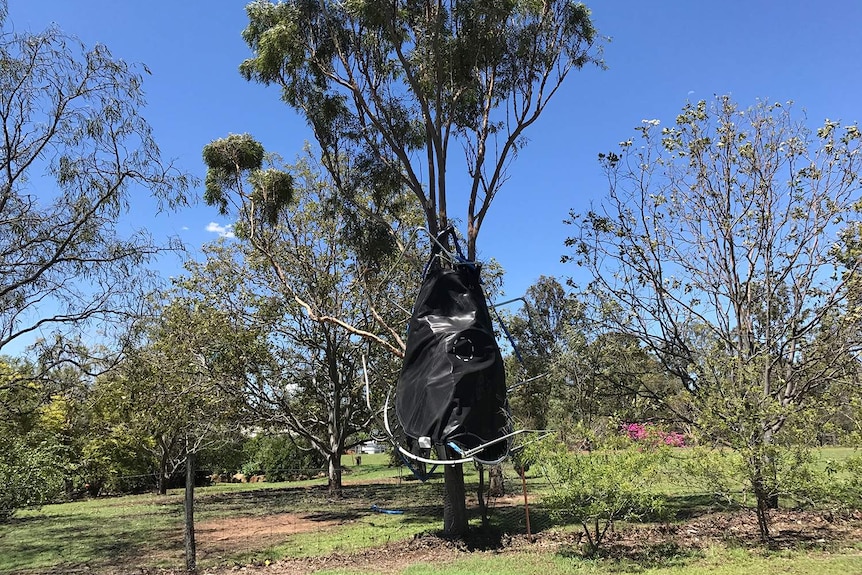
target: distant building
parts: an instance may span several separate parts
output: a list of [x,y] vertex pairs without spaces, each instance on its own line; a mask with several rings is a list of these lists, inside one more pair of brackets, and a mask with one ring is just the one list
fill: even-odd
[[385,446],[373,440],[369,440],[360,444],[357,448],[357,452],[361,454],[372,454],[381,453],[385,452]]

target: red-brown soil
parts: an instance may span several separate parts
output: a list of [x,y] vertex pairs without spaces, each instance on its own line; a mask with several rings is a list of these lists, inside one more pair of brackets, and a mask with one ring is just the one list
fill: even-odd
[[338,524],[338,520],[324,519],[312,515],[292,514],[275,514],[258,517],[245,517],[199,522],[195,528],[196,542],[200,559],[204,559],[211,555],[223,555],[239,551],[264,548],[284,541],[286,535],[319,531]]

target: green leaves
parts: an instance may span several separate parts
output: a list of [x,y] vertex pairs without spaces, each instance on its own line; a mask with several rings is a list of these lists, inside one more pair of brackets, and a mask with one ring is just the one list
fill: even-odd
[[422,204],[429,229],[434,233],[448,224],[446,180],[450,155],[450,140],[461,142],[467,157],[466,171],[472,179],[468,194],[468,257],[474,257],[476,236],[492,199],[506,179],[505,169],[524,141],[523,130],[535,121],[570,69],[597,61],[592,50],[596,35],[585,6],[565,0],[551,2],[463,0],[429,4],[406,1],[402,2],[293,0],[279,3],[256,1],[247,6],[249,23],[242,35],[254,55],[242,63],[239,71],[248,80],[281,86],[283,100],[306,117],[319,143],[325,167],[340,186],[362,177],[362,171],[342,160],[346,158],[374,158],[389,168],[377,174],[398,174],[400,189],[408,188]]
[[554,490],[542,500],[561,518],[577,521],[583,525],[588,541],[587,553],[592,556],[598,551],[607,531],[616,520],[640,518],[647,514],[652,515],[662,512],[663,498],[650,492],[650,486],[656,482],[667,458],[667,450],[663,448],[647,449],[641,446],[630,445],[621,449],[594,449],[587,452],[571,452],[562,444],[553,445],[546,442],[532,458],[543,471]]
[[[263,146],[249,134],[236,135],[232,134],[225,138],[215,140],[203,148],[202,156],[207,168],[204,200],[208,205],[216,206],[222,215],[229,215],[231,205],[243,206],[244,215],[253,222],[258,220],[273,227],[293,200],[293,177],[288,173],[273,167],[263,168],[266,156]],[[252,231],[255,227],[242,221],[239,229]],[[251,190],[246,189],[245,182]]]
[[686,105],[673,127],[657,131],[651,121],[638,127],[644,145],[622,147],[618,157],[601,156],[611,186],[608,198],[581,220],[572,220],[579,233],[566,242],[574,256],[594,277],[590,285],[603,329],[631,335],[678,381],[676,399],[665,392],[656,396],[681,417],[699,427],[708,440],[745,454],[750,486],[757,496],[763,534],[767,536],[766,508],[778,490],[773,446],[783,441],[822,400],[822,392],[850,387],[859,367],[850,359],[861,341],[858,326],[858,258],[848,267],[840,246],[853,237],[853,226],[845,223],[857,220],[859,144],[855,125],[842,131],[838,122],[828,121],[815,133],[792,117],[790,107],[763,102],[743,111],[727,96],[719,96],[713,101]]
[[261,168],[264,157],[264,150],[262,145],[247,134],[239,135],[233,135],[216,140],[205,146],[202,153],[204,162],[208,168],[205,183],[204,201],[209,205],[216,206],[222,215],[227,215],[229,203],[228,193],[241,182],[241,178],[245,174]]
[[293,177],[289,173],[272,168],[255,171],[249,177],[249,181],[254,190],[251,196],[251,201],[259,205],[264,221],[271,225],[276,225],[279,215],[293,200],[294,184]]
[[237,135],[232,133],[228,137],[216,140],[207,145],[203,149],[203,159],[208,168],[215,170],[220,170],[237,176],[242,172],[261,168],[264,158],[264,151],[263,146],[248,134]]
[[4,453],[0,461],[0,523],[8,520],[17,509],[37,507],[49,502],[61,492],[63,487],[63,468],[62,447],[55,442],[34,440],[31,435],[4,435],[0,440],[0,452]]
[[[154,196],[160,208],[184,205],[191,177],[161,160],[159,149],[143,115],[142,68],[113,58],[108,48],[99,45],[89,48],[54,27],[37,33],[15,32],[15,27],[1,18],[4,27],[0,39],[0,111],[4,168],[0,181],[0,347],[37,329],[65,333],[89,331],[94,323],[123,330],[119,317],[127,318],[150,285],[148,274],[140,267],[174,246],[156,243],[144,232],[121,236],[115,222],[130,206],[130,191],[135,187]],[[5,14],[5,1],[0,16]]]

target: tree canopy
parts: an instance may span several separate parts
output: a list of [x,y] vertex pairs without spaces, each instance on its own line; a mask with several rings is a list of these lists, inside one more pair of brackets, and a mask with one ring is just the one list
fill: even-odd
[[450,144],[459,143],[464,155],[463,171],[469,176],[467,193],[456,197],[466,204],[466,234],[469,259],[475,259],[477,237],[493,199],[508,177],[507,167],[525,141],[525,130],[537,120],[570,71],[592,62],[601,65],[596,44],[598,38],[585,5],[568,0],[487,2],[481,1],[407,2],[291,0],[283,3],[260,0],[247,5],[249,24],[242,34],[254,54],[239,66],[245,79],[282,87],[282,99],[306,118],[321,149],[322,160],[348,202],[353,189],[369,189],[378,205],[404,187],[420,201],[430,233],[436,235],[459,217],[450,213],[447,182],[452,170]]
[[[79,446],[70,445],[74,415],[63,391],[92,383],[94,375],[113,366],[124,350],[127,327],[140,315],[155,277],[144,268],[162,252],[180,248],[177,242],[160,244],[144,228],[121,234],[116,223],[129,209],[133,193],[147,191],[163,210],[183,204],[190,177],[162,159],[150,128],[141,113],[145,105],[142,86],[145,69],[115,58],[103,44],[89,48],[53,26],[38,33],[16,31],[7,17],[7,1],[0,0],[0,229],[0,353],[10,352],[10,344],[35,346],[34,361],[0,375],[0,397],[4,418],[16,431],[3,437],[4,475],[15,485],[4,485],[3,514],[21,504],[37,503],[57,493],[60,473],[70,483],[71,465],[59,464]],[[48,414],[53,420],[26,426],[23,420],[34,421]]]
[[[144,105],[142,86],[144,69],[114,58],[105,46],[87,47],[54,27],[38,33],[14,32],[2,17],[3,30],[0,34],[0,147],[0,350],[13,342],[52,332],[71,336],[98,322],[104,330],[111,324],[123,323],[137,308],[148,286],[143,266],[163,250],[179,247],[159,244],[142,228],[124,237],[115,226],[118,218],[129,209],[130,194],[139,187],[151,193],[163,208],[183,204],[189,177],[161,159],[158,147],[142,112]],[[46,336],[45,348],[56,342]]]

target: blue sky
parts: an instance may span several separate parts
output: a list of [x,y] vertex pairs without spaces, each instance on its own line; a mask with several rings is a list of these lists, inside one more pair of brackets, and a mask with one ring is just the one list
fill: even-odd
[[[511,167],[511,178],[496,199],[479,239],[480,256],[497,258],[506,270],[505,290],[512,297],[519,295],[541,275],[574,276],[575,281],[584,281],[573,264],[559,264],[569,230],[562,222],[569,210],[584,211],[608,190],[595,156],[629,138],[643,119],[657,119],[669,125],[686,102],[729,93],[743,108],[754,104],[758,98],[784,102],[793,99],[797,113],[806,112],[811,127],[828,118],[850,123],[862,119],[859,102],[862,91],[862,2],[851,0],[814,2],[799,0],[656,1],[596,0],[588,3],[600,34],[611,37],[603,52],[608,70],[586,69],[572,74],[539,122],[526,134],[530,142]],[[10,21],[18,31],[38,31],[53,23],[88,44],[105,43],[117,58],[146,64],[153,73],[144,80],[149,107],[144,111],[165,157],[174,158],[182,169],[202,177],[201,149],[208,141],[232,133],[250,132],[268,148],[292,160],[312,136],[301,118],[280,102],[278,89],[247,83],[238,75],[237,65],[250,54],[240,35],[246,23],[243,0],[9,0]],[[179,235],[193,250],[218,236],[211,228],[230,224],[203,203],[174,214],[154,214],[150,203],[139,201],[130,222],[148,227],[156,236]],[[165,276],[178,274],[176,262],[164,261],[162,272]],[[450,172],[464,169],[456,162]]]

